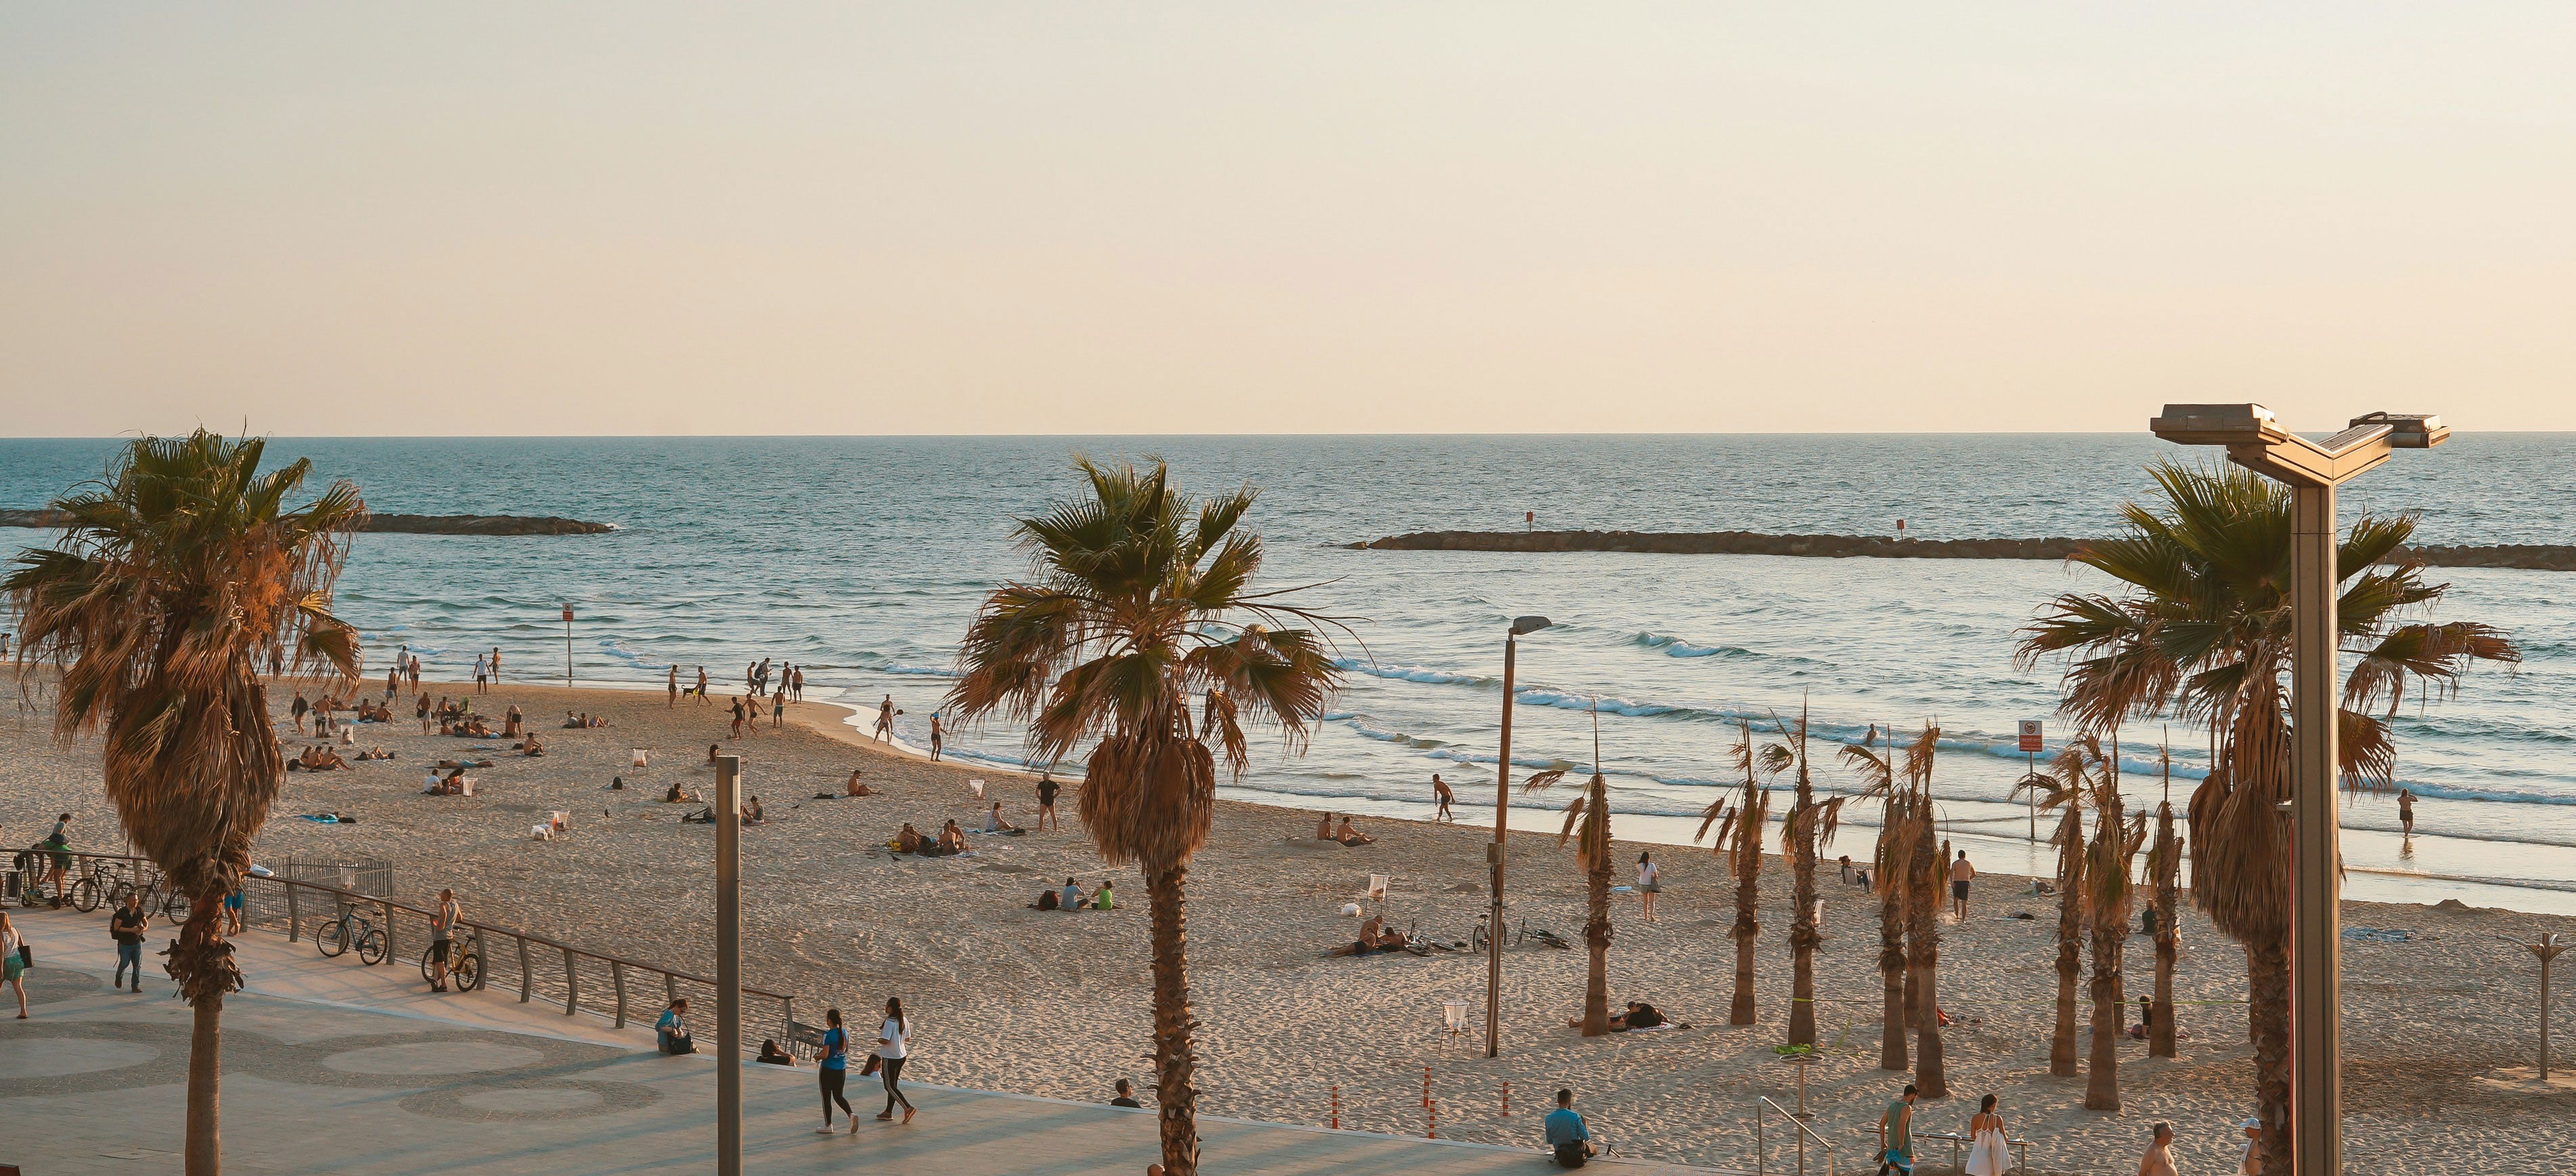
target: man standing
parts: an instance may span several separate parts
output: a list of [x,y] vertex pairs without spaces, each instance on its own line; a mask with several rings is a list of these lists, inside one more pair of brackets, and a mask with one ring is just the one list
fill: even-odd
[[305,719],[312,706],[300,690],[295,695],[290,707],[290,714],[295,728],[301,736],[306,732]]
[[1965,921],[1970,886],[1977,873],[1969,862],[1966,849],[1959,849],[1949,871],[1954,910],[1954,919],[1961,922]]
[[676,663],[668,669],[666,680],[667,709],[676,708],[676,700],[679,695],[679,688]]
[[2153,1127],[2151,1144],[2142,1159],[2138,1171],[2140,1176],[2178,1176],[2178,1172],[2170,1153],[2170,1147],[2175,1137],[2172,1127],[2167,1122],[2158,1122]]
[[2415,800],[2410,790],[2401,789],[2397,801],[2399,814],[2404,838],[2411,839],[2414,822],[2414,814]]
[[1454,824],[1456,820],[1451,808],[1455,798],[1452,788],[1444,782],[1440,774],[1434,773],[1432,781],[1437,807],[1435,823],[1444,820]]
[[472,669],[475,691],[479,694],[485,691],[489,675],[488,664],[483,654],[477,654]]
[[67,827],[72,815],[67,812],[59,815],[57,823],[38,848],[45,852],[44,879],[38,883],[38,892],[50,885],[53,892],[51,907],[58,909],[64,905],[64,881],[71,858],[68,848]]
[[456,925],[461,919],[461,909],[450,889],[442,889],[432,915],[430,952],[433,992],[445,992]]
[[148,927],[148,917],[141,908],[140,893],[129,891],[122,906],[112,917],[111,932],[116,945],[118,962],[111,989],[124,987],[126,971],[130,965],[133,974],[132,991],[140,993],[142,964],[141,950]]
[[889,742],[892,734],[896,712],[889,693],[881,701],[878,718],[873,730],[874,739],[879,742]]
[[712,705],[708,693],[709,681],[704,665],[699,665],[696,670],[695,695],[700,706]]
[[489,668],[493,681],[496,685],[500,677],[501,656],[497,647],[493,647],[489,654]]
[[739,696],[733,702],[731,708],[730,733],[729,738],[738,739],[742,737],[746,713],[746,705],[744,699]]
[[1056,814],[1054,806],[1055,800],[1060,791],[1060,785],[1052,780],[1051,773],[1042,771],[1041,779],[1036,783],[1036,795],[1038,802],[1038,818],[1035,827],[1040,831],[1046,830],[1050,821],[1055,822],[1055,826],[1060,832],[1060,819]]
[[1570,1169],[1583,1167],[1597,1152],[1590,1141],[1586,1124],[1580,1115],[1572,1109],[1573,1091],[1562,1087],[1555,1095],[1556,1108],[1544,1117],[1545,1141],[1552,1151],[1554,1161],[1559,1167]]
[[1904,1087],[1900,1098],[1889,1103],[1879,1124],[1882,1163],[1877,1171],[1880,1176],[1893,1172],[1910,1174],[1914,1166],[1911,1145],[1911,1113],[1918,1094],[1917,1086],[1909,1083]]

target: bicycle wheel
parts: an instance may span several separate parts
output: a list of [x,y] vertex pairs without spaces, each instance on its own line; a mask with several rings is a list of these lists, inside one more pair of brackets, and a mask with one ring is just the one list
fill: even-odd
[[193,911],[192,905],[185,896],[173,890],[164,896],[161,903],[163,916],[175,926],[186,922]]
[[350,946],[347,923],[336,919],[325,922],[317,931],[313,939],[324,957],[336,957],[344,953]]
[[119,880],[109,891],[106,897],[107,904],[120,909],[129,897],[136,893],[134,886],[129,882]]
[[386,943],[383,931],[369,927],[359,935],[356,945],[359,957],[368,967],[382,963],[386,957]]
[[96,878],[85,876],[76,881],[71,888],[71,904],[83,913],[96,911],[101,898],[100,887]]
[[478,953],[468,951],[459,955],[451,965],[451,975],[458,991],[477,991],[483,983],[482,962]]
[[430,954],[424,952],[419,964],[420,972],[424,983],[435,983],[434,962]]

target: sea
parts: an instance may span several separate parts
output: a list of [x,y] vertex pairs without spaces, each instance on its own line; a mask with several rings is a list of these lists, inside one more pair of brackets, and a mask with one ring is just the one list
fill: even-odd
[[[2015,745],[2018,722],[2039,719],[2052,753],[2072,730],[2055,712],[2060,666],[2015,667],[2018,633],[2054,594],[2111,588],[2104,576],[2060,563],[1604,553],[1527,554],[1352,550],[1354,541],[1425,529],[1572,528],[1896,534],[1925,538],[2083,536],[2109,533],[2123,504],[2150,494],[2150,463],[2207,459],[2141,435],[1750,435],[432,439],[273,439],[272,460],[311,458],[319,481],[351,479],[380,513],[560,515],[616,523],[613,534],[554,537],[357,536],[335,606],[364,632],[370,666],[408,648],[431,678],[465,679],[476,651],[499,648],[508,678],[658,690],[669,666],[738,688],[748,664],[768,657],[806,670],[808,699],[849,704],[867,725],[882,697],[901,707],[900,738],[921,745],[950,685],[958,640],[985,593],[1029,568],[1013,523],[1084,489],[1072,459],[1163,461],[1187,491],[1260,490],[1248,524],[1268,542],[1262,582],[1327,615],[1349,680],[1300,754],[1269,737],[1227,796],[1372,819],[1429,817],[1434,773],[1457,788],[1459,821],[1491,825],[1506,627],[1523,614],[1554,622],[1519,641],[1512,774],[1568,768],[1569,782],[1512,800],[1513,827],[1554,830],[1578,780],[1597,763],[1607,777],[1617,836],[1671,844],[1665,871],[1715,868],[1691,848],[1701,813],[1729,787],[1729,748],[1748,728],[1763,743],[1801,713],[1811,716],[1819,787],[1836,794],[1858,787],[1835,753],[1870,730],[1941,729],[1934,788],[1949,836],[1988,871],[2047,872],[2046,821],[2010,795],[2030,761]],[[2451,589],[2433,619],[2488,621],[2512,632],[2525,661],[2473,671],[2452,697],[2410,698],[2395,716],[2399,781],[2419,798],[2416,836],[2401,839],[2393,799],[2352,795],[2342,808],[2349,897],[2576,914],[2576,573],[2434,568]],[[2425,543],[2576,543],[2576,434],[2462,434],[2441,450],[2405,454],[2345,489],[2342,514],[2415,513]],[[2147,719],[2118,733],[2132,809],[2187,797],[2205,773],[2206,731]],[[103,471],[116,439],[0,440],[0,507],[36,507]],[[991,723],[950,733],[947,753],[967,763],[1028,767],[1018,729]],[[1857,805],[1828,856],[1869,857],[1874,812]],[[41,530],[0,533],[10,547],[47,541]]]

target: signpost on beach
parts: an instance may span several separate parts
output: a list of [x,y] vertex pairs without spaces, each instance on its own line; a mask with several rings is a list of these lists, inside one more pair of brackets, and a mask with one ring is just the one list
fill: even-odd
[[566,601],[561,607],[561,618],[566,628],[566,685],[569,690],[573,684],[572,655],[572,623],[575,618],[574,609]]
[[1489,968],[1487,996],[1487,1058],[1498,1057],[1499,1033],[1499,1001],[1505,921],[1503,897],[1505,851],[1510,805],[1509,783],[1511,720],[1515,687],[1516,637],[1550,627],[1553,623],[1544,616],[1515,617],[1507,633],[1504,665],[1502,709],[1497,768],[1497,805],[1493,843],[1487,848],[1491,872],[1491,905],[1488,934]]
[[[2026,776],[2036,776],[2035,756],[2043,748],[2043,724],[2041,720],[2019,720],[2018,746],[2026,755]],[[2029,837],[2032,843],[2036,843],[2036,801],[2037,793],[2035,789],[2030,792],[2028,803],[2030,827]]]
[[2338,774],[2338,551],[2336,524],[2336,487],[2384,462],[2397,449],[2431,449],[2449,438],[2438,416],[2377,413],[2351,419],[2347,429],[2315,442],[2279,426],[2271,412],[2259,404],[2168,404],[2149,426],[2158,437],[2177,444],[2225,446],[2230,461],[2287,485],[2292,490],[2292,688],[2291,806],[2293,828],[2291,1122],[2295,1176],[2341,1176],[2339,1006],[2340,963],[2338,818],[2335,793]]
[[720,1176],[738,1176],[742,1173],[740,911],[739,835],[740,831],[740,757],[736,755],[717,756],[715,790],[716,884],[717,1110],[717,1170]]

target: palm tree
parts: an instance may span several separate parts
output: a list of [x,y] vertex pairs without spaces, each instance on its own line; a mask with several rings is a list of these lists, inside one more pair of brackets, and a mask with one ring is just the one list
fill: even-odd
[[2098,739],[2086,733],[2073,739],[2052,758],[2050,769],[2031,773],[2017,783],[2011,795],[2034,794],[2040,809],[2064,808],[2065,814],[2047,842],[2059,851],[2054,883],[2059,904],[2056,969],[2058,978],[2055,1024],[2052,1035],[2050,1074],[2067,1078],[2077,1074],[2076,1028],[2077,982],[2081,972],[2081,897],[2085,857],[2081,810],[2092,772],[2101,755]]
[[1941,843],[1938,838],[1931,795],[1931,780],[1940,731],[1929,723],[1906,749],[1903,770],[1907,796],[1903,815],[1910,832],[1903,840],[1904,859],[1894,862],[1890,875],[1906,874],[1905,901],[1907,920],[1907,992],[1916,1034],[1916,1084],[1924,1098],[1947,1097],[1943,1046],[1936,986],[1939,955],[1938,919],[1945,891]]
[[1862,789],[1853,799],[1882,799],[1882,821],[1874,852],[1872,873],[1880,903],[1880,949],[1876,962],[1883,980],[1881,1069],[1901,1072],[1910,1068],[1906,1030],[1911,1020],[1904,935],[1907,881],[1912,872],[1892,866],[1912,859],[1903,841],[1913,832],[1904,815],[1904,797],[1895,784],[1891,754],[1878,751],[1879,729],[1873,723],[1860,745],[1846,745],[1839,754],[1861,779]]
[[[2179,950],[2177,919],[2179,863],[2182,849],[2176,835],[2174,810],[2169,800],[2159,804],[2155,840],[2149,852],[2148,869],[2154,888],[2152,907],[2156,915],[2154,988],[2150,1010],[2149,1055],[2169,1059],[2177,1057],[2176,1022],[2172,991]],[[2168,748],[2159,748],[2160,765],[2170,788],[2171,756]]]
[[1106,862],[1140,866],[1150,905],[1155,1046],[1164,1170],[1174,1176],[1194,1176],[1198,1159],[1183,895],[1189,861],[1209,836],[1219,755],[1236,775],[1248,765],[1247,723],[1275,724],[1293,754],[1342,680],[1325,644],[1311,629],[1273,627],[1285,620],[1333,623],[1251,587],[1263,560],[1263,542],[1239,524],[1256,497],[1249,485],[1201,504],[1170,487],[1166,469],[1076,462],[1090,493],[1018,522],[1015,531],[1032,554],[1032,574],[992,591],[967,631],[957,660],[961,677],[948,698],[962,722],[1000,714],[1025,724],[1033,762],[1057,762],[1092,741],[1076,810]]
[[1740,797],[1731,808],[1723,797],[1706,808],[1695,841],[1707,834],[1713,822],[1719,830],[1711,851],[1726,856],[1728,872],[1736,881],[1736,915],[1730,932],[1736,943],[1735,978],[1729,1021],[1730,1025],[1752,1025],[1756,1020],[1754,959],[1756,941],[1760,928],[1757,915],[1763,850],[1762,837],[1768,821],[1771,791],[1760,784],[1755,743],[1749,720],[1739,719],[1740,739],[1732,748],[1733,764],[1743,777]]
[[1589,954],[1581,1031],[1587,1037],[1610,1033],[1607,1005],[1606,960],[1612,937],[1609,904],[1612,870],[1609,815],[1606,800],[1606,781],[1597,766],[1588,783],[1586,793],[1568,806],[1565,826],[1560,835],[1559,847],[1577,835],[1578,862],[1587,879],[1588,911],[1583,933]]
[[1793,805],[1783,825],[1783,848],[1793,870],[1793,917],[1789,938],[1793,959],[1793,992],[1786,1042],[1793,1046],[1813,1046],[1817,1038],[1814,1010],[1814,953],[1822,940],[1815,913],[1817,901],[1814,872],[1820,846],[1831,841],[1836,831],[1843,797],[1819,802],[1814,795],[1808,747],[1810,721],[1804,705],[1799,720],[1791,725],[1774,715],[1774,725],[1788,742],[1767,745],[1763,751],[1765,766],[1774,773],[1794,769],[1795,788]]
[[2131,909],[2131,875],[2136,853],[2145,836],[2143,816],[2133,824],[2126,822],[2120,792],[2116,737],[2110,747],[2107,770],[2099,774],[2093,796],[2095,832],[2083,866],[2082,902],[2084,921],[2091,941],[2093,972],[2089,994],[2093,1002],[2093,1032],[2084,1105],[2087,1109],[2116,1112],[2120,1109],[2117,1070],[2125,1001],[2121,962]]
[[[2051,655],[2068,657],[2061,708],[2091,730],[2113,729],[2124,719],[2163,712],[2210,725],[2217,739],[2211,770],[2188,804],[2194,859],[2192,898],[2248,954],[2250,1035],[2254,1039],[2267,1173],[2289,1171],[2288,936],[2290,905],[2288,820],[2276,807],[2290,798],[2286,675],[2291,657],[2291,493],[2242,469],[2159,464],[2152,469],[2161,501],[2124,506],[2122,534],[2082,546],[2072,558],[2122,582],[2121,594],[2067,593],[2052,599],[2025,633],[2016,660],[2026,668]],[[2349,787],[2385,788],[2394,781],[2395,753],[2388,724],[2413,679],[2421,699],[2449,695],[2474,661],[2518,662],[2520,653],[2502,630],[2470,621],[2433,624],[2409,619],[2437,604],[2449,586],[2424,580],[2420,563],[2399,553],[2417,528],[2415,518],[2365,516],[2354,522],[2338,544],[2339,644],[2357,659],[2348,676],[2340,716],[2341,777]]]
[[62,531],[57,548],[23,550],[1,588],[21,616],[21,659],[49,659],[61,672],[53,731],[60,740],[103,729],[103,786],[131,840],[193,904],[169,954],[168,969],[193,1011],[186,1117],[185,1170],[193,1176],[220,1172],[219,1088],[222,1006],[243,981],[216,914],[249,866],[250,848],[281,786],[283,766],[257,667],[266,659],[353,679],[359,666],[357,633],[330,612],[331,589],[365,508],[356,486],[340,481],[298,509],[285,505],[311,472],[308,460],[260,473],[264,442],[198,431],[185,438],[141,438],[126,445],[101,478],[53,502]]

